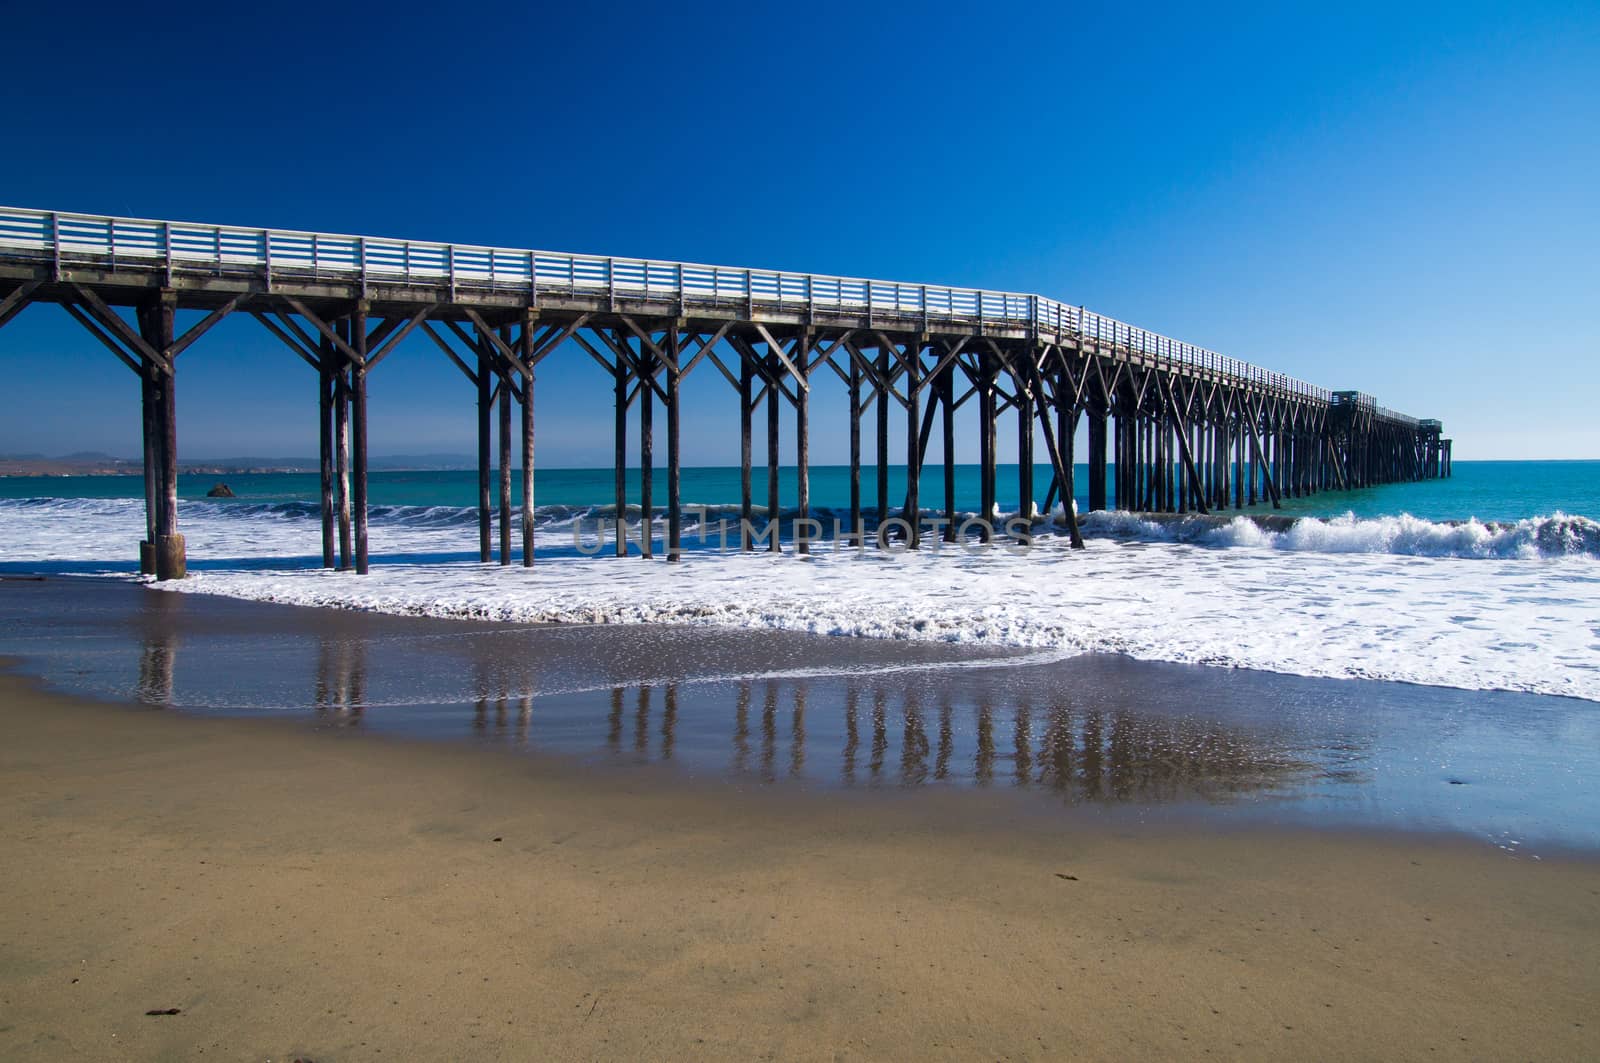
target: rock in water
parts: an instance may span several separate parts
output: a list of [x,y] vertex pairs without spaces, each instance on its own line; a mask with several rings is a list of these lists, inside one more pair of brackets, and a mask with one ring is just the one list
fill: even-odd
[[235,494],[227,484],[223,483],[219,483],[207,492],[207,497],[216,498],[235,498]]

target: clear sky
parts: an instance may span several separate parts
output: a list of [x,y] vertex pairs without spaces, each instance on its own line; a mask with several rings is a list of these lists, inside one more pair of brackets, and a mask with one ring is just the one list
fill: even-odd
[[[813,3],[799,5],[585,4],[333,5],[15,5],[6,13],[8,116],[0,142],[0,202],[16,206],[736,264],[1040,292],[1337,389],[1361,388],[1386,405],[1443,420],[1461,458],[1600,457],[1600,5],[1589,3],[996,5]],[[138,451],[137,382],[57,307],[33,306],[0,332],[9,399],[0,452]],[[180,450],[188,458],[315,453],[314,376],[251,320],[220,325],[180,361]],[[420,335],[372,375],[372,454],[474,451],[473,390]],[[610,382],[576,349],[540,370],[538,414],[542,464],[608,464]],[[737,462],[737,399],[709,366],[686,384],[685,462]],[[813,461],[845,458],[843,389],[813,403]]]

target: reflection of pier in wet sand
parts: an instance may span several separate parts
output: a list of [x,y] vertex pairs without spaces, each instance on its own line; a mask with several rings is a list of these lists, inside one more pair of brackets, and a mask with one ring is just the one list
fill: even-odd
[[[124,672],[127,695],[148,705],[305,715],[321,726],[455,738],[630,768],[653,767],[764,785],[877,790],[966,787],[1036,791],[1068,803],[1148,803],[1226,799],[1360,766],[1364,750],[1357,734],[1335,755],[1279,718],[1239,714],[1187,682],[1152,698],[1147,690],[1132,698],[1112,666],[1069,674],[1017,654],[806,636],[664,627],[533,627],[425,621],[337,612],[310,613],[186,595],[134,593],[126,619],[136,676]],[[114,673],[99,688],[115,688]]]
[[[602,748],[611,760],[636,765],[680,762],[697,772],[715,771],[731,777],[872,788],[910,788],[939,785],[1030,788],[1051,792],[1070,802],[1158,802],[1215,798],[1272,787],[1310,766],[1281,750],[1281,740],[1254,737],[1249,729],[1187,715],[1172,716],[1093,706],[1065,692],[1041,701],[1028,693],[936,692],[895,673],[863,676],[615,685],[587,692],[539,694],[533,663],[475,657],[469,710],[452,713],[448,706],[437,708],[477,738],[545,752],[592,754]],[[360,639],[324,638],[320,643],[313,701],[319,720],[351,726],[366,723],[366,648]],[[160,660],[164,643],[146,643],[144,659]]]

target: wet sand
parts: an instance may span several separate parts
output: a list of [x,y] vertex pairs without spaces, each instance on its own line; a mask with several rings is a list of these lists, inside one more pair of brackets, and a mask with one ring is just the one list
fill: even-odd
[[472,744],[560,757],[602,774],[634,772],[799,795],[827,789],[905,801],[950,791],[1010,790],[1042,817],[1091,815],[1107,821],[1163,822],[1201,830],[1257,825],[1463,834],[1523,853],[1600,852],[1600,713],[1594,703],[1543,696],[1312,678],[1091,654],[1064,658],[930,642],[842,638],[803,633],[655,624],[536,625],[440,619],[248,602],[210,595],[159,593],[125,581],[51,577],[34,583],[0,579],[0,656],[13,655],[57,692],[117,703],[141,703],[195,715],[280,716],[317,729]]
[[595,773],[568,759],[308,730],[283,720],[212,719],[63,699],[7,675],[0,687],[0,1058],[19,1059],[727,1058],[1509,1058],[1588,1059],[1600,1054],[1600,868],[1587,860],[1516,858],[1482,844],[1420,837],[1148,828],[1028,815],[1012,794],[963,792],[867,802],[842,793],[791,795],[690,782],[666,772]]

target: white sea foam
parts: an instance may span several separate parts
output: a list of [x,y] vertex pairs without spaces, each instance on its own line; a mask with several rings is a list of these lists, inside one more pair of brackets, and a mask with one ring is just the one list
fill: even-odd
[[1512,522],[1434,522],[1406,515],[1359,519],[1350,514],[1331,519],[1301,518],[1279,531],[1242,516],[1221,523],[1216,518],[1152,519],[1139,514],[1095,512],[1082,518],[1084,531],[1159,541],[1187,542],[1221,546],[1245,546],[1320,553],[1382,553],[1441,558],[1526,559],[1577,556],[1600,558],[1600,522],[1562,513]]
[[[945,548],[913,554],[835,554],[825,545],[812,558],[691,552],[683,563],[574,557],[569,550],[526,570],[459,560],[388,564],[386,556],[461,554],[477,549],[475,528],[450,514],[380,514],[370,531],[375,568],[368,578],[301,568],[318,540],[315,513],[307,509],[245,516],[225,505],[185,504],[184,520],[193,559],[225,562],[168,589],[288,603],[446,617],[573,622],[667,622],[809,631],[828,634],[1122,653],[1144,659],[1256,668],[1312,676],[1373,678],[1469,688],[1528,691],[1600,700],[1600,575],[1594,522],[1560,515],[1508,525],[1438,524],[1412,519],[1302,521],[1284,531],[1266,531],[1252,522],[1149,522],[1123,514],[1087,516],[1088,550],[1074,553],[1061,538],[1043,537],[1026,555]],[[0,540],[7,560],[121,571],[143,521],[139,502],[0,503]]]

